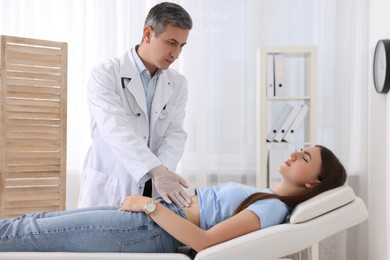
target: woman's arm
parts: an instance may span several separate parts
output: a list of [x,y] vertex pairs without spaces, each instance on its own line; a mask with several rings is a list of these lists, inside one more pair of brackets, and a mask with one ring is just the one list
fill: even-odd
[[[176,214],[160,204],[158,204],[156,209],[150,216],[158,225],[184,244],[199,252],[208,247],[260,229],[260,221],[256,214],[248,210],[243,210],[238,214],[216,225],[208,230],[203,230],[189,221],[177,215]],[[129,211],[144,212],[144,206],[152,199],[150,198],[137,195],[133,195],[126,198],[120,209]]]

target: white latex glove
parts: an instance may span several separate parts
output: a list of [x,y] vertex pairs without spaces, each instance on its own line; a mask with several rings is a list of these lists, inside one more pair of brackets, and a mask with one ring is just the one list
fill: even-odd
[[156,189],[163,199],[168,203],[172,203],[172,201],[177,205],[181,207],[189,207],[191,202],[190,198],[184,190],[183,187],[187,188],[189,187],[186,181],[182,177],[177,174],[173,172],[169,171],[169,169],[162,165],[156,167],[149,171],[149,175],[153,178],[153,183]]

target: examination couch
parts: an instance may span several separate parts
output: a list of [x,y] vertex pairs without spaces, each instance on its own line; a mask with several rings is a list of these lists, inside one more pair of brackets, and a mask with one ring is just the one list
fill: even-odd
[[[363,201],[355,195],[352,189],[348,186],[343,186],[326,192],[298,205],[293,211],[289,220],[282,224],[250,233],[223,243],[208,248],[200,252],[195,256],[195,260],[216,260],[222,259],[227,260],[248,259],[274,260],[300,251],[313,245],[330,236],[364,222],[368,217],[368,211]],[[90,259],[157,259],[188,260],[192,258],[184,254],[120,253],[68,253],[58,252],[54,253],[38,252],[10,252],[8,253],[0,253],[0,259],[37,259],[42,260],[46,259],[67,260]]]

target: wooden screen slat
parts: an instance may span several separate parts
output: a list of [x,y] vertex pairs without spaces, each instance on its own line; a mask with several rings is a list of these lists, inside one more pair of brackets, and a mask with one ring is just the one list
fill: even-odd
[[27,113],[19,112],[7,111],[7,118],[11,118],[30,119],[58,119],[59,113]]
[[[58,94],[59,96],[62,92],[58,86],[48,86],[18,85],[8,85],[7,92],[7,98],[28,98],[28,95],[23,95],[23,93],[29,94],[30,93],[35,93],[35,96],[30,98],[39,98],[49,100],[59,100]],[[49,96],[46,94],[57,94],[55,95]]]
[[9,153],[18,152],[24,152],[49,151],[57,151],[59,152],[61,147],[58,145],[39,145],[25,144],[21,145],[15,144],[10,143],[12,144],[7,144],[8,151]]
[[7,144],[20,144],[33,145],[37,145],[41,144],[45,146],[48,145],[56,145],[61,146],[61,151],[62,149],[62,140],[58,139],[41,139],[37,138],[35,139],[31,139],[25,138],[27,139],[9,139],[7,140]]
[[61,61],[59,56],[44,55],[34,54],[19,53],[13,52],[6,52],[6,57],[9,62],[13,64],[37,65],[41,66],[54,67],[60,67],[61,65]]
[[34,106],[43,107],[50,107],[59,108],[60,106],[60,104],[59,100],[33,100],[23,99],[11,98],[7,98],[6,103],[8,107],[11,106],[19,106],[36,107]]
[[[23,157],[17,158],[13,157],[9,158],[7,155],[7,158],[6,158],[10,166],[11,165],[59,165],[59,161],[58,158],[39,158]],[[23,162],[20,161],[23,160]]]
[[45,199],[43,200],[32,200],[26,201],[28,200],[22,201],[13,201],[12,203],[8,202],[5,203],[5,207],[10,208],[24,208],[33,207],[33,208],[41,206],[58,206],[58,205],[60,201],[59,199],[55,200],[56,199]]
[[[8,178],[31,178],[50,177],[60,177],[59,172],[59,170],[55,171],[43,171],[42,170],[35,172],[31,171],[27,172],[8,172],[6,176]],[[56,167],[59,168],[59,165]],[[23,167],[27,167],[29,166],[25,166]],[[42,168],[41,166],[40,169]]]
[[7,50],[14,53],[29,53],[41,55],[51,55],[55,56],[56,55],[60,56],[61,54],[61,49],[59,48],[49,48],[42,46],[21,45],[18,45],[14,43],[11,43],[7,44]]
[[25,38],[10,36],[1,36],[5,38],[6,38],[6,44],[15,44],[23,46],[40,46],[50,48],[54,48],[63,49],[64,47],[64,43],[60,42],[56,42],[44,40],[39,39]]
[[60,166],[58,165],[8,165],[6,169],[7,174],[6,177],[9,178],[31,178],[35,175],[37,178],[44,177],[55,177],[59,176],[60,172]]
[[[32,199],[30,200],[37,199],[44,199],[47,193],[48,194],[59,194],[58,189],[56,186],[51,186],[49,187],[29,187],[9,188],[5,188],[7,191],[7,195],[5,196],[6,200],[4,201],[10,201],[14,198],[20,198],[17,200],[23,200],[21,199],[27,200]],[[31,196],[23,198],[23,194],[24,196],[25,194],[29,194]]]
[[6,134],[6,137],[10,139],[23,139],[21,140],[30,139],[52,139],[56,140],[59,139],[58,135],[57,133],[39,132],[10,132]]
[[66,116],[67,58],[67,44],[49,41],[6,36],[1,36],[0,67],[0,122],[2,126],[0,132],[0,218],[4,218],[35,211],[65,210],[66,172]]
[[62,79],[60,74],[49,74],[37,73],[21,72],[17,72],[9,71],[7,72],[7,76],[8,78],[31,79],[36,79],[52,81],[57,82]]
[[59,88],[60,82],[57,80],[46,80],[38,79],[20,78],[7,78],[7,82],[9,86],[15,85],[18,86],[18,85],[25,86],[49,87],[53,87],[54,86],[58,88]]
[[[34,158],[41,159],[56,159],[53,161],[58,161],[56,160],[60,158],[60,152],[58,151],[47,151],[39,152],[35,151],[31,152],[23,152],[17,151],[19,152],[8,152],[7,154],[7,158],[10,162],[12,160],[36,159]],[[23,164],[26,162],[21,162],[18,164]]]
[[48,185],[53,186],[57,186],[60,184],[60,180],[57,178],[10,178],[6,180],[4,184],[6,187],[10,187],[14,186],[18,187],[23,186],[42,186],[42,185],[46,186]]
[[54,113],[58,114],[60,109],[58,108],[53,107],[37,106],[32,106],[14,105],[8,105],[7,107],[7,111],[20,112],[28,112],[47,113]]
[[61,75],[61,68],[57,67],[43,67],[30,65],[18,64],[8,64],[7,67],[7,73],[11,71],[25,72],[38,73],[44,73],[57,75]]
[[15,125],[17,126],[11,124],[7,125],[7,130],[10,132],[15,133],[19,132],[24,133],[28,132],[41,133],[57,134],[57,137],[61,130],[59,127],[47,125],[43,126],[35,126],[23,125],[25,126]]
[[29,208],[29,207],[33,208],[41,206],[58,206],[58,205],[60,201],[59,199],[47,199],[47,198],[43,200],[29,200],[17,201],[13,201],[11,204],[9,201],[5,202],[5,207],[10,208],[8,209],[19,208]]
[[21,126],[60,126],[60,120],[56,119],[55,120],[47,119],[23,119],[13,118],[9,118],[4,120],[4,123],[8,125]]
[[[51,94],[37,93],[37,90],[41,90],[44,92],[53,92],[55,93],[57,91],[54,89],[48,89],[46,90],[42,88],[43,89],[33,89],[31,88],[30,90],[26,89],[27,91],[24,92],[19,90],[18,92],[13,92],[9,91],[11,97],[14,98],[24,99],[28,100],[37,99],[41,99],[46,100],[44,99],[53,100],[60,100],[61,96],[59,92],[58,94]],[[31,90],[33,90],[32,92],[28,92]]]

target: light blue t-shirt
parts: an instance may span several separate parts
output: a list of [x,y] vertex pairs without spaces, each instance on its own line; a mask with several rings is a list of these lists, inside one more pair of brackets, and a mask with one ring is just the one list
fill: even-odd
[[[254,187],[232,182],[228,182],[205,188],[196,188],[196,193],[198,197],[200,209],[200,227],[205,230],[207,230],[219,223],[232,216],[239,204],[245,199],[252,194],[258,192],[273,193],[268,189],[261,190],[255,187]],[[263,199],[265,200],[260,200],[248,206],[247,209],[252,211],[259,217],[261,225],[261,229],[282,223],[283,223],[290,212],[289,206],[277,199]]]

